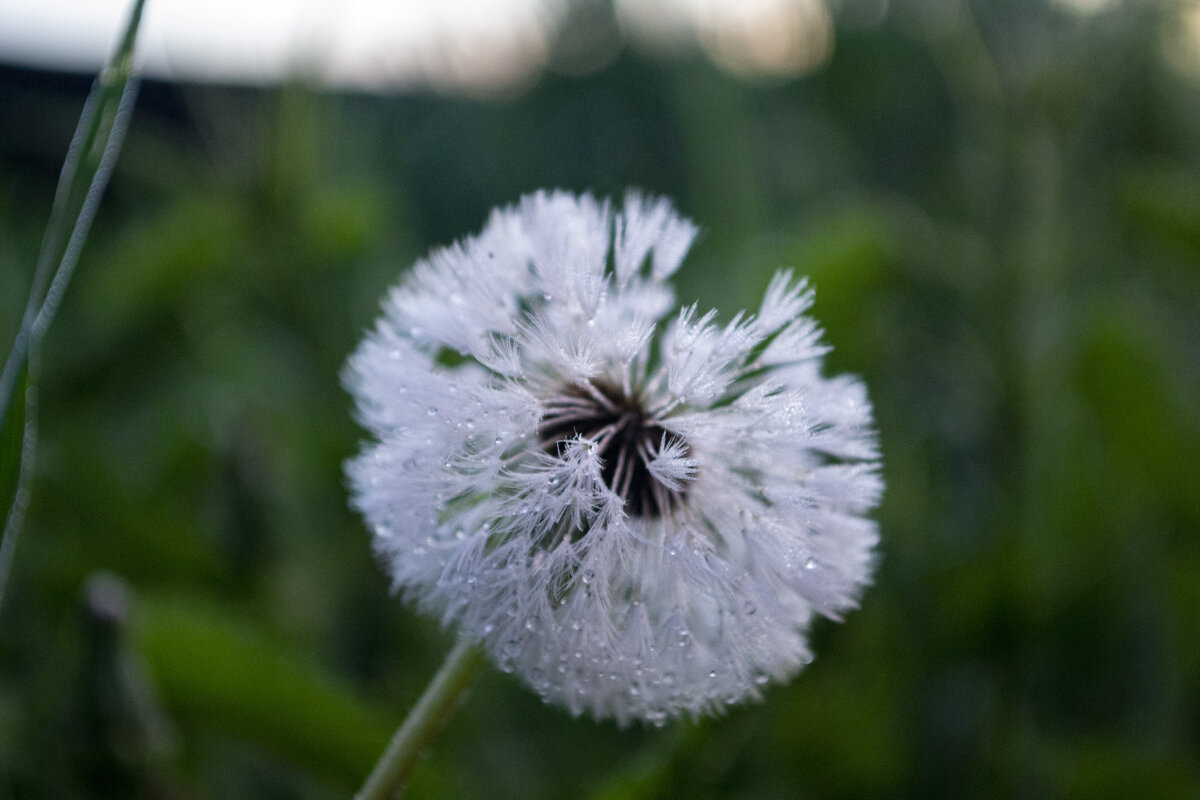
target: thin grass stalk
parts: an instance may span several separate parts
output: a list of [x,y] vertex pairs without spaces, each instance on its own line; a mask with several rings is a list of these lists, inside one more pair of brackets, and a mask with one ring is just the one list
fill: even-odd
[[120,150],[137,93],[138,82],[133,75],[133,51],[146,0],[136,0],[118,46],[91,88],[64,162],[22,320],[0,376],[0,431],[11,431],[11,435],[0,440],[6,446],[0,457],[5,467],[0,473],[12,487],[0,486],[1,496],[9,502],[0,547],[0,606],[5,597],[18,538],[28,506],[38,432],[36,408],[40,342],[59,307]]

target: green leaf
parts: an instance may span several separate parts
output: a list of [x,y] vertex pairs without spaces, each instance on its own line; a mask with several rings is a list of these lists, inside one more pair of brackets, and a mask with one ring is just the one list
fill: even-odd
[[1119,187],[1119,196],[1125,216],[1131,222],[1134,231],[1143,235],[1146,244],[1161,249],[1174,249],[1185,257],[1181,263],[1194,269],[1200,249],[1200,184],[1186,165],[1173,168],[1143,167],[1126,175]]
[[347,687],[298,659],[283,656],[279,644],[264,632],[224,612],[194,604],[145,602],[138,604],[133,623],[134,636],[165,704],[191,730],[195,725],[207,726],[258,746],[315,775],[350,788],[356,787],[383,751],[398,721],[368,707]]
[[1099,316],[1085,342],[1074,374],[1074,383],[1094,414],[1094,434],[1104,442],[1110,453],[1108,476],[1119,477],[1123,490],[1137,489],[1144,498],[1194,520],[1200,519],[1200,487],[1195,480],[1195,455],[1200,449],[1200,426],[1196,425],[1194,393],[1186,387],[1186,370],[1174,365],[1171,344],[1155,336],[1150,318],[1143,320],[1131,309]]

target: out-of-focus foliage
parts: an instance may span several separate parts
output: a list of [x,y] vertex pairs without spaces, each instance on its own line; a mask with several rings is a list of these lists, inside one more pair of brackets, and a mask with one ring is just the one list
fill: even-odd
[[[450,637],[391,597],[361,524],[348,510],[340,465],[360,438],[337,374],[388,285],[427,249],[478,229],[488,209],[541,186],[619,194],[631,185],[671,196],[705,229],[680,277],[682,299],[732,313],[755,303],[779,266],[812,276],[835,370],[864,374],[878,412],[888,489],[880,515],[884,540],[877,582],[843,626],[817,625],[815,662],[795,681],[720,719],[622,731],[546,707],[504,675],[488,671],[413,779],[411,797],[561,798],[1193,797],[1200,791],[1200,84],[1172,70],[1162,43],[1177,30],[1176,6],[1118,1],[1089,16],[1054,3],[859,2],[837,5],[835,49],[824,67],[798,80],[738,82],[698,58],[648,59],[628,50],[599,73],[546,76],[522,95],[500,100],[330,95],[295,86],[264,92],[148,84],[78,273],[44,349],[41,449],[31,511],[0,622],[0,797],[343,797],[356,786],[449,647]],[[58,168],[89,81],[7,70],[0,85],[0,334],[15,330]]]

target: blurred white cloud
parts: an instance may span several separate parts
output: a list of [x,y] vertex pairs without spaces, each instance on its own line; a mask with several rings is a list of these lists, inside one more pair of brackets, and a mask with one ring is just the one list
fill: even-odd
[[1118,0],[1053,0],[1060,6],[1082,15],[1086,15],[1095,14],[1106,10],[1115,5]]
[[745,77],[786,77],[805,73],[821,65],[831,53],[833,41],[833,19],[825,0],[616,0],[619,15],[626,28],[636,37],[661,45],[676,47],[694,39],[717,64]]
[[[531,81],[554,56],[555,36],[569,12],[583,8],[582,0],[197,0],[147,0],[137,58],[146,74],[172,80],[258,84],[275,82],[299,73],[336,86],[378,89],[431,86],[442,90],[505,91]],[[785,76],[801,74],[822,64],[831,50],[833,26],[827,0],[613,0],[620,31],[658,47],[696,42],[717,64],[744,76]],[[132,0],[0,0],[0,61],[61,69],[95,71],[106,57],[129,13]],[[610,59],[618,42],[612,13],[593,0],[590,11],[597,23],[570,27],[573,67],[582,70]],[[583,41],[593,31],[598,45]]]
[[[138,58],[145,73],[167,79],[258,84],[272,82],[300,73],[337,85],[369,88],[422,85],[450,88],[499,88],[518,83],[539,70],[546,56],[549,39],[565,0],[395,0],[148,0],[138,46]],[[104,61],[130,11],[130,0],[0,0],[0,60],[37,66],[92,71]]]

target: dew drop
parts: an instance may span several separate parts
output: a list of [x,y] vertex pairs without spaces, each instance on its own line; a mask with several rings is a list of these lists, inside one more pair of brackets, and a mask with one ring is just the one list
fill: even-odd
[[816,559],[812,557],[808,557],[804,563],[804,568],[807,570],[813,570],[817,568],[819,563]]
[[432,417],[438,415],[438,410],[435,406],[430,406],[427,410],[428,415]]

